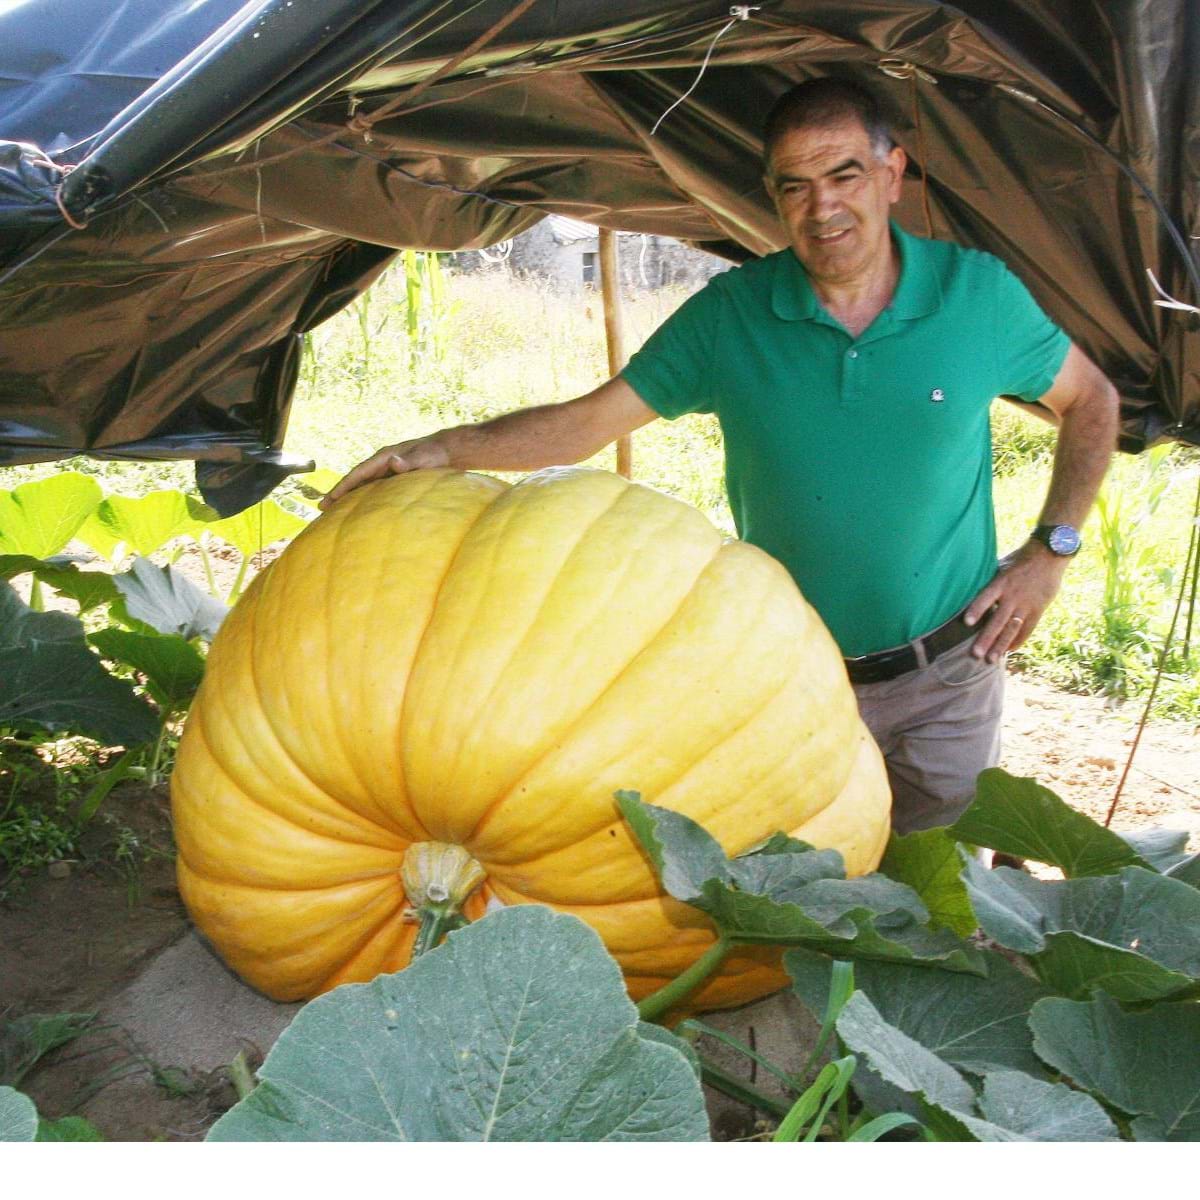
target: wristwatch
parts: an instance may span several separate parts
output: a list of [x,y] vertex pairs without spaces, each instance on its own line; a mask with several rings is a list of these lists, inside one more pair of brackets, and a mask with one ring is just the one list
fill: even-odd
[[1066,524],[1038,524],[1032,532],[1031,537],[1048,547],[1053,554],[1063,557],[1070,557],[1078,552],[1082,544],[1080,534],[1073,526]]

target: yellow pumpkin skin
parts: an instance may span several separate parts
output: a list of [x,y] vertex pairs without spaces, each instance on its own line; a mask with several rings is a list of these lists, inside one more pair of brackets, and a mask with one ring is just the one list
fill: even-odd
[[[875,868],[888,837],[890,799],[881,757],[862,724],[835,644],[784,568],[756,548],[726,539],[694,508],[605,472],[575,468],[539,472],[514,486],[477,474],[422,470],[363,486],[313,523],[248,590],[219,632],[182,740],[172,781],[180,889],[195,922],[237,974],[275,1000],[296,1000],[407,965],[415,933],[399,869],[413,841],[461,844],[487,874],[465,909],[473,920],[491,903],[541,902],[578,915],[597,931],[624,970],[632,997],[647,995],[694,961],[714,939],[704,915],[661,894],[647,861],[617,811],[612,793],[623,787],[697,820],[733,855],[779,830],[843,853],[851,875]],[[738,952],[692,1001],[697,1010],[740,1004],[784,985],[777,951]]]

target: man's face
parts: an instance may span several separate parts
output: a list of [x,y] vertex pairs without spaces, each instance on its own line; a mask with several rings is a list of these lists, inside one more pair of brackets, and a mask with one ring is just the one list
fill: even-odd
[[903,150],[895,146],[881,161],[876,155],[866,131],[858,120],[848,119],[828,126],[794,129],[784,133],[773,150],[766,184],[791,241],[792,248],[815,283],[847,284],[869,275],[890,253],[888,218],[890,206],[898,200],[906,158]]

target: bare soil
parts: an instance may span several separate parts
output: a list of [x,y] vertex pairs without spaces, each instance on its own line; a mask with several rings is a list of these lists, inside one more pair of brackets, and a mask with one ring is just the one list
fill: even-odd
[[[0,907],[0,1021],[28,1013],[94,1012],[136,978],[144,966],[185,934],[189,925],[176,888],[167,791],[130,784],[116,788],[86,836],[80,861],[28,878],[25,893]],[[199,1073],[181,1064],[149,1062],[119,1029],[108,1026],[52,1053],[22,1083],[47,1117],[76,1112],[94,1116],[106,1137],[115,1140],[195,1140],[235,1098],[226,1072]],[[1064,694],[1032,678],[1013,675],[1009,679],[1003,766],[1016,775],[1032,776],[1094,819],[1104,820],[1129,753],[1140,713],[1135,706],[1113,708],[1100,698]],[[1164,825],[1189,832],[1192,850],[1200,850],[1200,727],[1158,721],[1147,727],[1112,824],[1118,831]],[[116,829],[133,829],[145,853],[135,874],[115,869],[108,853]]]
[[[1002,766],[1014,775],[1033,777],[1081,812],[1104,824],[1128,762],[1142,712],[1141,700],[1115,707],[1101,697],[1072,695],[1058,690],[1028,675],[1008,676]],[[1200,851],[1200,726],[1180,722],[1152,721],[1145,727],[1110,826],[1119,831],[1161,826],[1189,832],[1189,850]]]

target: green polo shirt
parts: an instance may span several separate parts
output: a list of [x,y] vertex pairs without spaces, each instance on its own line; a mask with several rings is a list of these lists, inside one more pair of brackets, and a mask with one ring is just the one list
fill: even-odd
[[902,266],[893,301],[857,339],[821,306],[798,259],[789,248],[716,277],[657,330],[621,374],[648,406],[667,419],[698,411],[717,414],[724,434],[727,492],[739,535],[782,561],[827,624],[846,656],[857,656],[904,643],[938,626],[964,607],[996,572],[996,542],[991,483],[990,403],[999,394],[1034,402],[1053,384],[1070,341],[1042,312],[1021,282],[993,255],[909,235],[893,224]]

